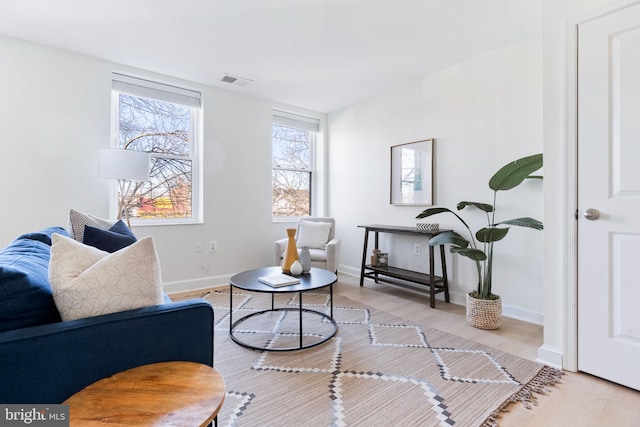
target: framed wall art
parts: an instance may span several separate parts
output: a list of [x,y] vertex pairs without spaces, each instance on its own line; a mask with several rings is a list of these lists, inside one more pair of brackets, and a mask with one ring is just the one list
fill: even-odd
[[434,138],[397,145],[391,147],[391,177],[390,204],[397,205],[429,206],[433,204],[433,150]]

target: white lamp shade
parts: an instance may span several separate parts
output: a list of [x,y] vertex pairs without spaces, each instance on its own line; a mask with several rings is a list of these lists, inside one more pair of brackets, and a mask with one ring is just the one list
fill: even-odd
[[98,177],[105,178],[123,179],[133,181],[149,181],[149,171],[150,157],[149,153],[139,151],[122,149],[100,149],[98,157]]

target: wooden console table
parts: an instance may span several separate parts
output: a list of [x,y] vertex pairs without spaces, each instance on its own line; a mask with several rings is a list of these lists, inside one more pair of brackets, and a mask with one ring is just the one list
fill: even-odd
[[373,279],[376,283],[383,282],[429,293],[430,297],[430,306],[435,309],[435,295],[444,291],[446,303],[450,301],[446,268],[445,251],[444,245],[439,245],[442,271],[442,277],[434,275],[434,247],[429,245],[429,273],[427,274],[391,266],[384,267],[367,264],[369,232],[374,232],[374,249],[379,249],[379,233],[401,234],[428,239],[446,230],[419,232],[413,227],[382,225],[362,225],[357,227],[365,229],[360,281],[360,287],[364,286],[364,277]]

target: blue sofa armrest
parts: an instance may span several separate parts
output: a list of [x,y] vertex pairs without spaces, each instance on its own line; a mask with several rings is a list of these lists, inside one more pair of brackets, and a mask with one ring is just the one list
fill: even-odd
[[0,333],[0,403],[40,404],[60,403],[83,388],[101,379],[127,369],[146,364],[167,361],[191,361],[213,366],[213,346],[214,316],[212,306],[203,299],[194,299],[71,321],[55,323],[8,331]]

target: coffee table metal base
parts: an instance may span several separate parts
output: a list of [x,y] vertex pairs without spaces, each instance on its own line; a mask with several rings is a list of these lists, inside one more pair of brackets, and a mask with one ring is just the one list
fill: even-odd
[[[230,278],[229,307],[229,334],[232,340],[240,345],[254,350],[265,351],[288,351],[299,350],[314,347],[327,341],[336,334],[338,327],[333,317],[333,284],[337,282],[337,275],[332,272],[314,267],[307,273],[300,275],[298,283],[276,288],[260,282],[260,276],[271,276],[282,273],[281,267],[274,266],[250,270],[236,274]],[[274,330],[266,333],[271,337],[265,341],[250,343],[238,337],[242,333],[237,327],[248,319],[274,312],[282,312],[283,315],[278,322],[284,321],[288,323],[288,332],[278,332]],[[267,293],[271,295],[271,308],[254,312],[244,316],[234,322],[233,318],[234,310],[233,298],[234,288],[250,292]],[[303,308],[303,294],[309,291],[313,291],[329,287],[329,315],[317,310]],[[298,294],[298,308],[288,307],[275,308],[275,294],[281,295],[288,294]],[[303,333],[303,312],[307,324],[312,318],[312,326],[318,317],[320,322],[328,327],[322,327],[320,331]],[[299,345],[291,345],[290,341],[281,346],[273,345],[276,337],[285,337],[289,340],[299,334]],[[296,328],[295,323],[291,324],[286,318],[287,311],[297,311],[299,316],[298,332],[293,332]],[[256,336],[256,331],[247,330],[248,335]],[[314,341],[307,339],[307,344],[303,343],[305,337],[314,337]],[[281,327],[281,323],[274,323],[273,327]],[[308,330],[310,325],[306,324]]]
[[[298,308],[286,307],[276,308],[274,300],[275,294],[271,293],[271,309],[267,309],[249,314],[233,322],[232,314],[233,310],[230,311],[230,324],[229,335],[233,341],[242,346],[253,350],[266,351],[289,351],[300,350],[315,347],[329,340],[336,334],[338,327],[336,322],[333,318],[333,284],[329,285],[330,297],[330,315],[311,309],[303,308],[302,299],[302,291],[298,292],[298,300],[299,304]],[[278,347],[256,346],[250,344],[243,341],[234,334],[234,329],[241,323],[250,318],[268,313],[281,311],[297,311],[299,314],[299,345],[295,347]],[[303,314],[304,312],[319,316],[325,319],[333,326],[331,332],[324,336],[320,340],[305,345],[303,342]],[[233,285],[231,285],[230,294],[230,307],[233,307]]]
[[[289,307],[285,308],[279,308],[264,310],[250,314],[239,319],[232,324],[229,335],[233,341],[242,346],[253,350],[266,351],[291,351],[305,349],[314,347],[324,343],[330,339],[336,334],[338,327],[336,321],[331,317],[324,313],[314,310],[303,308],[294,308]],[[303,339],[302,326],[300,326],[300,339],[299,346],[295,347],[262,347],[249,344],[241,340],[233,333],[237,325],[250,318],[272,312],[278,312],[280,311],[296,311],[300,313],[300,319],[302,316],[302,312],[310,313],[321,317],[325,319],[333,325],[332,331],[328,335],[324,336],[319,340],[309,344],[303,345]]]

